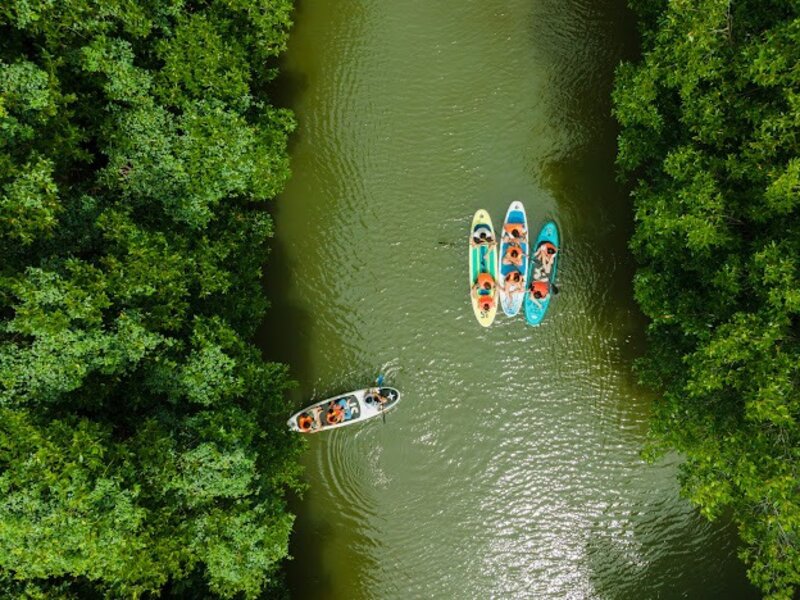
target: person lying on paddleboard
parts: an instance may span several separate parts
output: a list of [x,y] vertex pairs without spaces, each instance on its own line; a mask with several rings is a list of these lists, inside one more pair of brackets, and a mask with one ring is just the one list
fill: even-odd
[[517,242],[525,242],[525,238],[527,237],[527,233],[525,229],[522,224],[518,223],[512,223],[504,225],[503,232],[503,236]]
[[543,242],[537,249],[533,257],[540,262],[543,270],[546,275],[549,275],[558,250],[551,242]]
[[487,228],[481,228],[474,231],[471,240],[471,247],[477,247],[483,245],[485,245],[491,248],[496,245],[496,242]]
[[511,242],[508,246],[502,260],[502,264],[507,265],[522,266],[525,255],[517,242]]

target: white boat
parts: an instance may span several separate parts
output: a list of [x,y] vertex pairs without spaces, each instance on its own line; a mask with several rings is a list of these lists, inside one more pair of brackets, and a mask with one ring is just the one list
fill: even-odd
[[388,387],[374,387],[351,392],[332,397],[315,403],[292,415],[287,422],[290,429],[300,433],[315,433],[320,431],[334,429],[362,422],[381,415],[396,405],[400,400],[400,392],[394,388]]

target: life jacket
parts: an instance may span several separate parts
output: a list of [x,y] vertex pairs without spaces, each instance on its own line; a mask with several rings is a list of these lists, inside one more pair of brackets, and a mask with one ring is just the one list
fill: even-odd
[[544,242],[538,247],[540,248],[544,248],[547,253],[551,255],[556,254],[557,250],[556,246],[549,242]]
[[495,282],[491,275],[487,273],[479,273],[477,280],[477,284],[480,291],[484,290],[485,285],[488,283],[491,287],[490,289],[494,288]]
[[522,250],[517,244],[513,244],[508,246],[505,253],[504,259],[517,262],[521,262],[522,258]]
[[488,295],[484,296],[480,296],[478,300],[478,304],[479,308],[483,311],[489,311],[494,305],[495,301],[493,297]]
[[328,410],[326,415],[326,419],[329,424],[335,424],[341,422],[343,418],[344,410],[337,406]]
[[531,291],[533,292],[535,297],[537,292],[540,294],[539,299],[545,298],[549,293],[549,282],[545,281],[534,281],[531,287]]
[[312,428],[313,419],[306,414],[302,414],[297,418],[297,422],[298,426],[301,431],[308,431]]
[[[504,225],[504,231],[509,234],[512,238],[519,239],[523,238],[525,234],[524,228],[521,224],[517,223],[510,224]],[[516,230],[517,234],[514,234]]]

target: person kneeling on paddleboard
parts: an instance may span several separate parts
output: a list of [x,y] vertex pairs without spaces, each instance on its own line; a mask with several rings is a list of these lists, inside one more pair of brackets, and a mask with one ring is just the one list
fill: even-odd
[[545,274],[549,275],[558,250],[551,242],[543,242],[537,249],[534,255],[534,258],[539,261]]

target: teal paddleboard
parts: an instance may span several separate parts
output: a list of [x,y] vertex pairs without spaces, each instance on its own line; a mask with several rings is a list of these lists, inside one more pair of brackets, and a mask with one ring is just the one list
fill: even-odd
[[[526,320],[528,324],[536,326],[541,323],[548,309],[553,294],[552,289],[556,277],[560,248],[560,241],[558,227],[554,221],[548,221],[541,229],[534,243],[531,247],[531,254],[528,264],[528,275],[527,279],[528,285],[524,303]],[[540,255],[540,249],[547,243],[552,244],[556,250],[549,273],[545,272]],[[548,293],[542,298],[536,299],[532,294],[532,289],[536,281],[546,283]]]

